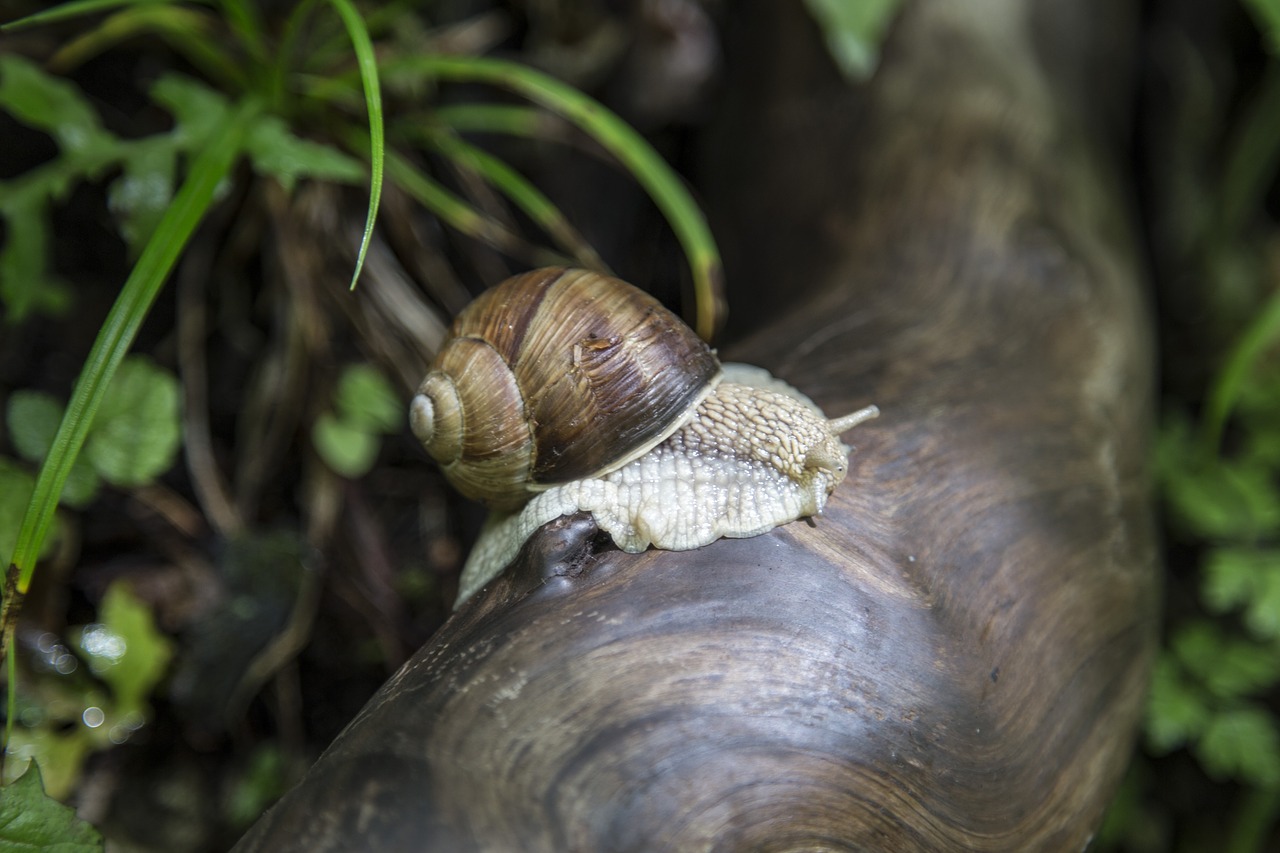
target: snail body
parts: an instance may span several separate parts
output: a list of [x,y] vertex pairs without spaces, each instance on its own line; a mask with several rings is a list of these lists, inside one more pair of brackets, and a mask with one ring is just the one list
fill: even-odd
[[[757,367],[720,364],[711,350],[683,323],[648,295],[617,279],[583,271],[551,269],[518,276],[487,292],[461,314],[411,407],[413,430],[461,492],[489,503],[494,511],[464,567],[457,605],[502,571],[536,529],[561,516],[587,510],[622,550],[635,553],[652,546],[667,550],[689,550],[723,537],[740,538],[758,535],[790,521],[822,513],[828,495],[846,477],[848,448],[838,438],[842,432],[879,413],[873,406],[831,421],[806,396]],[[520,337],[532,338],[528,363]]]

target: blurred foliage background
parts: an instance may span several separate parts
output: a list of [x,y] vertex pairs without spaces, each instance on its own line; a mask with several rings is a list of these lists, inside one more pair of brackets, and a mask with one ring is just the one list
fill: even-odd
[[1280,2],[1245,0],[1240,4],[1150,3],[1145,24],[1140,112],[1134,158],[1160,324],[1162,378],[1160,424],[1153,451],[1158,502],[1163,515],[1167,574],[1163,649],[1153,676],[1140,750],[1101,834],[1099,848],[1134,851],[1260,851],[1280,849],[1280,720],[1277,716],[1280,675],[1280,263],[1276,177],[1280,156]]
[[[121,850],[223,850],[301,773],[385,679],[443,622],[480,510],[452,497],[407,431],[403,410],[450,318],[479,289],[529,266],[563,262],[615,271],[714,327],[715,248],[668,184],[661,159],[697,183],[699,127],[713,110],[721,27],[733,4],[711,1],[428,0],[357,4],[377,60],[386,120],[386,183],[360,286],[348,291],[370,199],[369,101],[343,19],[319,2],[132,3],[0,35],[0,557],[8,557],[77,378],[112,304],[201,154],[246,110],[238,157],[218,183],[128,356],[110,381],[65,486],[14,636],[16,678],[0,816],[46,815],[56,838],[93,849],[99,837],[53,800],[64,800]],[[1132,171],[1161,331],[1161,425],[1152,443],[1168,568],[1164,644],[1134,765],[1095,845],[1104,851],[1280,850],[1280,231],[1280,65],[1280,0],[1170,0],[1145,3],[1133,127]],[[852,80],[869,73],[897,3],[808,2],[837,63]],[[598,97],[623,121],[586,121],[576,90]],[[530,73],[466,62],[494,55],[518,60]],[[36,757],[48,800],[24,771]],[[16,2],[13,18],[44,4]]]

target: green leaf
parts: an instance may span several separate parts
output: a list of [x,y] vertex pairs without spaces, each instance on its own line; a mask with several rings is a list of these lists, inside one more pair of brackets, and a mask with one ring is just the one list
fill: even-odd
[[172,2],[172,0],[74,0],[0,26],[0,30],[13,30],[56,22],[124,6]]
[[1208,722],[1210,714],[1203,694],[1183,678],[1176,661],[1167,653],[1161,655],[1155,666],[1147,702],[1145,730],[1151,749],[1158,754],[1167,753],[1198,737]]
[[268,742],[257,748],[239,779],[234,782],[226,799],[225,814],[229,823],[236,827],[247,827],[289,788],[287,766],[282,750],[276,743]]
[[256,171],[276,177],[287,190],[292,190],[298,178],[305,177],[350,184],[358,183],[364,178],[365,168],[359,161],[332,147],[300,138],[291,133],[283,121],[275,116],[267,116],[258,121],[250,133],[246,146]]
[[218,36],[221,22],[218,16],[209,11],[193,9],[170,2],[137,4],[99,19],[62,44],[49,60],[49,65],[64,69],[77,69],[96,56],[126,42],[142,37],[166,43],[191,64],[225,86],[228,91],[239,91],[247,88],[243,59]]
[[109,482],[121,487],[135,487],[149,483],[172,466],[180,440],[179,386],[175,377],[143,357],[135,356],[124,360],[104,397],[85,446],[85,455],[98,473]]
[[247,48],[257,63],[264,64],[267,60],[267,49],[261,11],[258,3],[253,0],[223,0],[220,4],[221,11],[238,37],[240,44]]
[[117,139],[101,127],[97,116],[77,87],[65,80],[44,73],[34,64],[12,53],[0,54],[0,106],[20,121],[34,128],[48,132],[56,139],[64,154],[72,158],[97,157],[114,150]]
[[1243,708],[1218,714],[1213,717],[1196,747],[1195,752],[1201,763],[1210,774],[1219,778],[1232,777],[1257,786],[1271,786],[1280,781],[1280,737],[1277,732],[1274,718],[1264,710],[1253,708]]
[[1171,648],[1178,661],[1216,696],[1227,699],[1234,699],[1260,690],[1273,684],[1280,675],[1280,658],[1272,648],[1249,641],[1226,637],[1214,623],[1202,619],[1180,627],[1171,640]]
[[175,145],[185,150],[200,146],[225,124],[230,107],[226,98],[216,90],[190,77],[174,73],[162,75],[154,84],[149,93],[152,99],[172,114],[175,120]]
[[1243,461],[1205,459],[1179,426],[1171,426],[1161,432],[1157,446],[1157,462],[1165,487],[1165,496],[1173,513],[1191,534],[1207,539],[1227,540],[1252,538],[1280,525],[1280,497],[1269,471]]
[[147,605],[133,595],[126,581],[116,581],[108,588],[99,608],[99,622],[85,626],[73,638],[93,673],[110,686],[117,703],[116,713],[122,716],[134,713],[146,715],[148,699],[166,671],[173,654],[171,641],[156,629],[152,614]]
[[[16,726],[6,752],[5,778],[18,775],[31,765],[38,763],[42,768],[42,780],[46,795],[55,800],[64,799],[73,793],[81,779],[84,762],[94,750],[93,738],[78,715],[70,718],[48,719],[42,724],[32,727]],[[82,701],[78,710],[81,715],[87,707]]]
[[1243,0],[1245,6],[1249,8],[1253,14],[1260,30],[1264,33],[1270,50],[1274,53],[1280,52],[1280,3],[1275,0]]
[[[0,558],[6,566],[13,553],[22,517],[35,485],[35,479],[27,472],[7,458],[0,456]],[[53,540],[48,540],[42,551],[42,557],[52,549]]]
[[6,412],[6,419],[11,441],[18,454],[29,461],[37,463],[42,461],[50,448],[63,414],[64,405],[51,395],[41,392],[26,389],[13,392],[10,396]]
[[1245,641],[1232,641],[1225,647],[1217,668],[1205,678],[1205,685],[1217,696],[1229,699],[1263,692],[1275,685],[1280,674],[1280,658],[1274,648]]
[[447,132],[435,132],[428,135],[430,144],[460,167],[476,173],[506,196],[564,249],[573,254],[581,265],[604,272],[608,271],[595,249],[582,237],[556,205],[530,182],[503,161]]
[[350,0],[328,0],[338,14],[351,40],[356,57],[363,88],[369,120],[371,163],[370,200],[363,234],[351,282],[351,289],[355,288],[370,244],[380,202],[382,188],[385,150],[384,126],[378,68],[375,54],[366,25]]
[[61,504],[76,509],[83,509],[96,498],[101,486],[101,479],[88,460],[82,456],[76,460],[68,476],[59,499]]
[[1225,547],[1212,550],[1206,559],[1203,592],[1204,601],[1214,612],[1223,613],[1239,607],[1245,608],[1245,624],[1260,639],[1272,639],[1280,636],[1280,551],[1263,549]]
[[[6,417],[12,443],[20,455],[34,463],[42,462],[50,448],[64,412],[64,406],[50,395],[30,390],[18,390],[10,396]],[[61,502],[71,507],[84,507],[96,496],[100,483],[99,478],[87,461],[82,458],[77,460],[69,475],[60,498]]]
[[64,313],[70,304],[70,291],[66,284],[49,274],[46,262],[48,247],[47,220],[47,196],[42,193],[17,193],[0,181],[0,213],[5,219],[7,238],[0,252],[0,297],[8,311],[7,321],[16,324],[37,310],[54,315]]
[[881,39],[902,0],[806,0],[806,5],[822,30],[829,52],[844,76],[854,82],[865,80],[871,76],[877,66]]
[[405,158],[392,151],[387,159],[387,172],[400,188],[450,226],[480,241],[485,242],[514,257],[526,257],[536,266],[563,265],[567,259],[530,249],[521,237],[495,219],[484,214],[417,168]]
[[33,762],[25,773],[15,781],[0,788],[0,848],[15,853],[26,851],[55,851],[59,853],[86,853],[104,850],[103,838],[91,825],[76,816],[75,810],[45,795],[38,766]]
[[154,231],[172,199],[176,168],[176,152],[173,139],[166,136],[135,142],[133,149],[125,159],[123,173],[108,187],[108,204],[132,253],[135,257]]
[[460,103],[433,107],[431,115],[432,121],[458,132],[497,133],[532,138],[563,138],[565,126],[560,119],[538,108],[521,105],[478,103]]
[[1225,642],[1220,630],[1215,624],[1206,620],[1198,620],[1182,626],[1170,640],[1170,647],[1177,659],[1189,671],[1202,679],[1214,671],[1224,654]]
[[1237,411],[1251,418],[1260,418],[1272,421],[1280,420],[1280,363],[1273,359],[1264,358],[1247,376],[1240,386],[1236,401]]
[[316,420],[312,433],[314,446],[329,467],[344,477],[357,478],[368,472],[375,462],[379,447],[378,438],[360,427],[326,413]]
[[[56,503],[110,382],[179,254],[211,204],[215,192],[237,159],[247,127],[262,109],[256,100],[246,100],[216,132],[194,162],[183,185],[135,265],[102,327],[81,373],[53,447],[42,469],[22,524],[12,558],[13,570],[19,574],[16,586],[20,593],[26,592],[48,529],[53,520]],[[10,620],[17,614],[7,610]]]
[[641,135],[598,102],[567,85],[523,65],[489,58],[412,55],[387,64],[387,73],[415,72],[424,77],[486,83],[506,88],[573,122],[616,158],[646,190],[671,225],[685,253],[693,276],[696,306],[695,328],[698,334],[709,341],[725,319],[721,293],[722,270],[719,253],[706,219],[676,173]]
[[1201,437],[1194,435],[1186,415],[1175,411],[1166,415],[1156,443],[1156,468],[1163,487],[1163,495],[1177,524],[1172,526],[1174,530],[1201,539],[1225,541],[1251,539],[1268,529],[1280,516],[1280,502],[1266,469],[1244,460],[1223,460],[1210,450]]
[[405,419],[403,402],[383,375],[371,366],[359,364],[347,367],[340,378],[335,402],[342,419],[369,432],[393,433],[403,426]]
[[[1256,313],[1248,327],[1238,335],[1218,376],[1211,387],[1204,417],[1203,432],[1206,448],[1216,449],[1223,429],[1236,400],[1250,373],[1262,355],[1280,340],[1280,291],[1276,291]],[[1274,132],[1267,144],[1274,148]]]

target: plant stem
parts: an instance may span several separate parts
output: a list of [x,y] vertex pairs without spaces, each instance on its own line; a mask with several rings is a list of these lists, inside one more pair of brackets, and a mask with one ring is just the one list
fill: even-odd
[[171,269],[213,201],[214,193],[238,158],[248,127],[261,110],[255,98],[242,102],[227,123],[220,128],[194,162],[188,176],[142,252],[102,326],[74,388],[62,422],[38,478],[20,530],[6,578],[7,595],[0,620],[0,632],[6,645],[17,617],[17,603],[27,591],[42,544],[51,526],[61,491],[82,446],[107,387],[128,350]]

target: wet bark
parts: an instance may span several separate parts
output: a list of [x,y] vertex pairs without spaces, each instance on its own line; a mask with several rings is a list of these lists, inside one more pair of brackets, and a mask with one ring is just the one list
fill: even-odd
[[1128,759],[1155,637],[1158,586],[1144,469],[1152,390],[1151,346],[1120,158],[1127,104],[1128,14],[1120,3],[929,0],[912,4],[893,29],[879,74],[858,88],[837,78],[798,2],[735,3],[739,65],[711,140],[710,194],[719,232],[732,244],[728,278],[738,340],[724,354],[770,367],[836,415],[874,401],[884,414],[855,432],[850,474],[820,518],[686,553],[621,554],[599,539],[588,516],[564,519],[543,529],[504,576],[475,597],[367,705],[296,790],[254,827],[237,850],[1035,850],[1080,850],[1090,837]]

